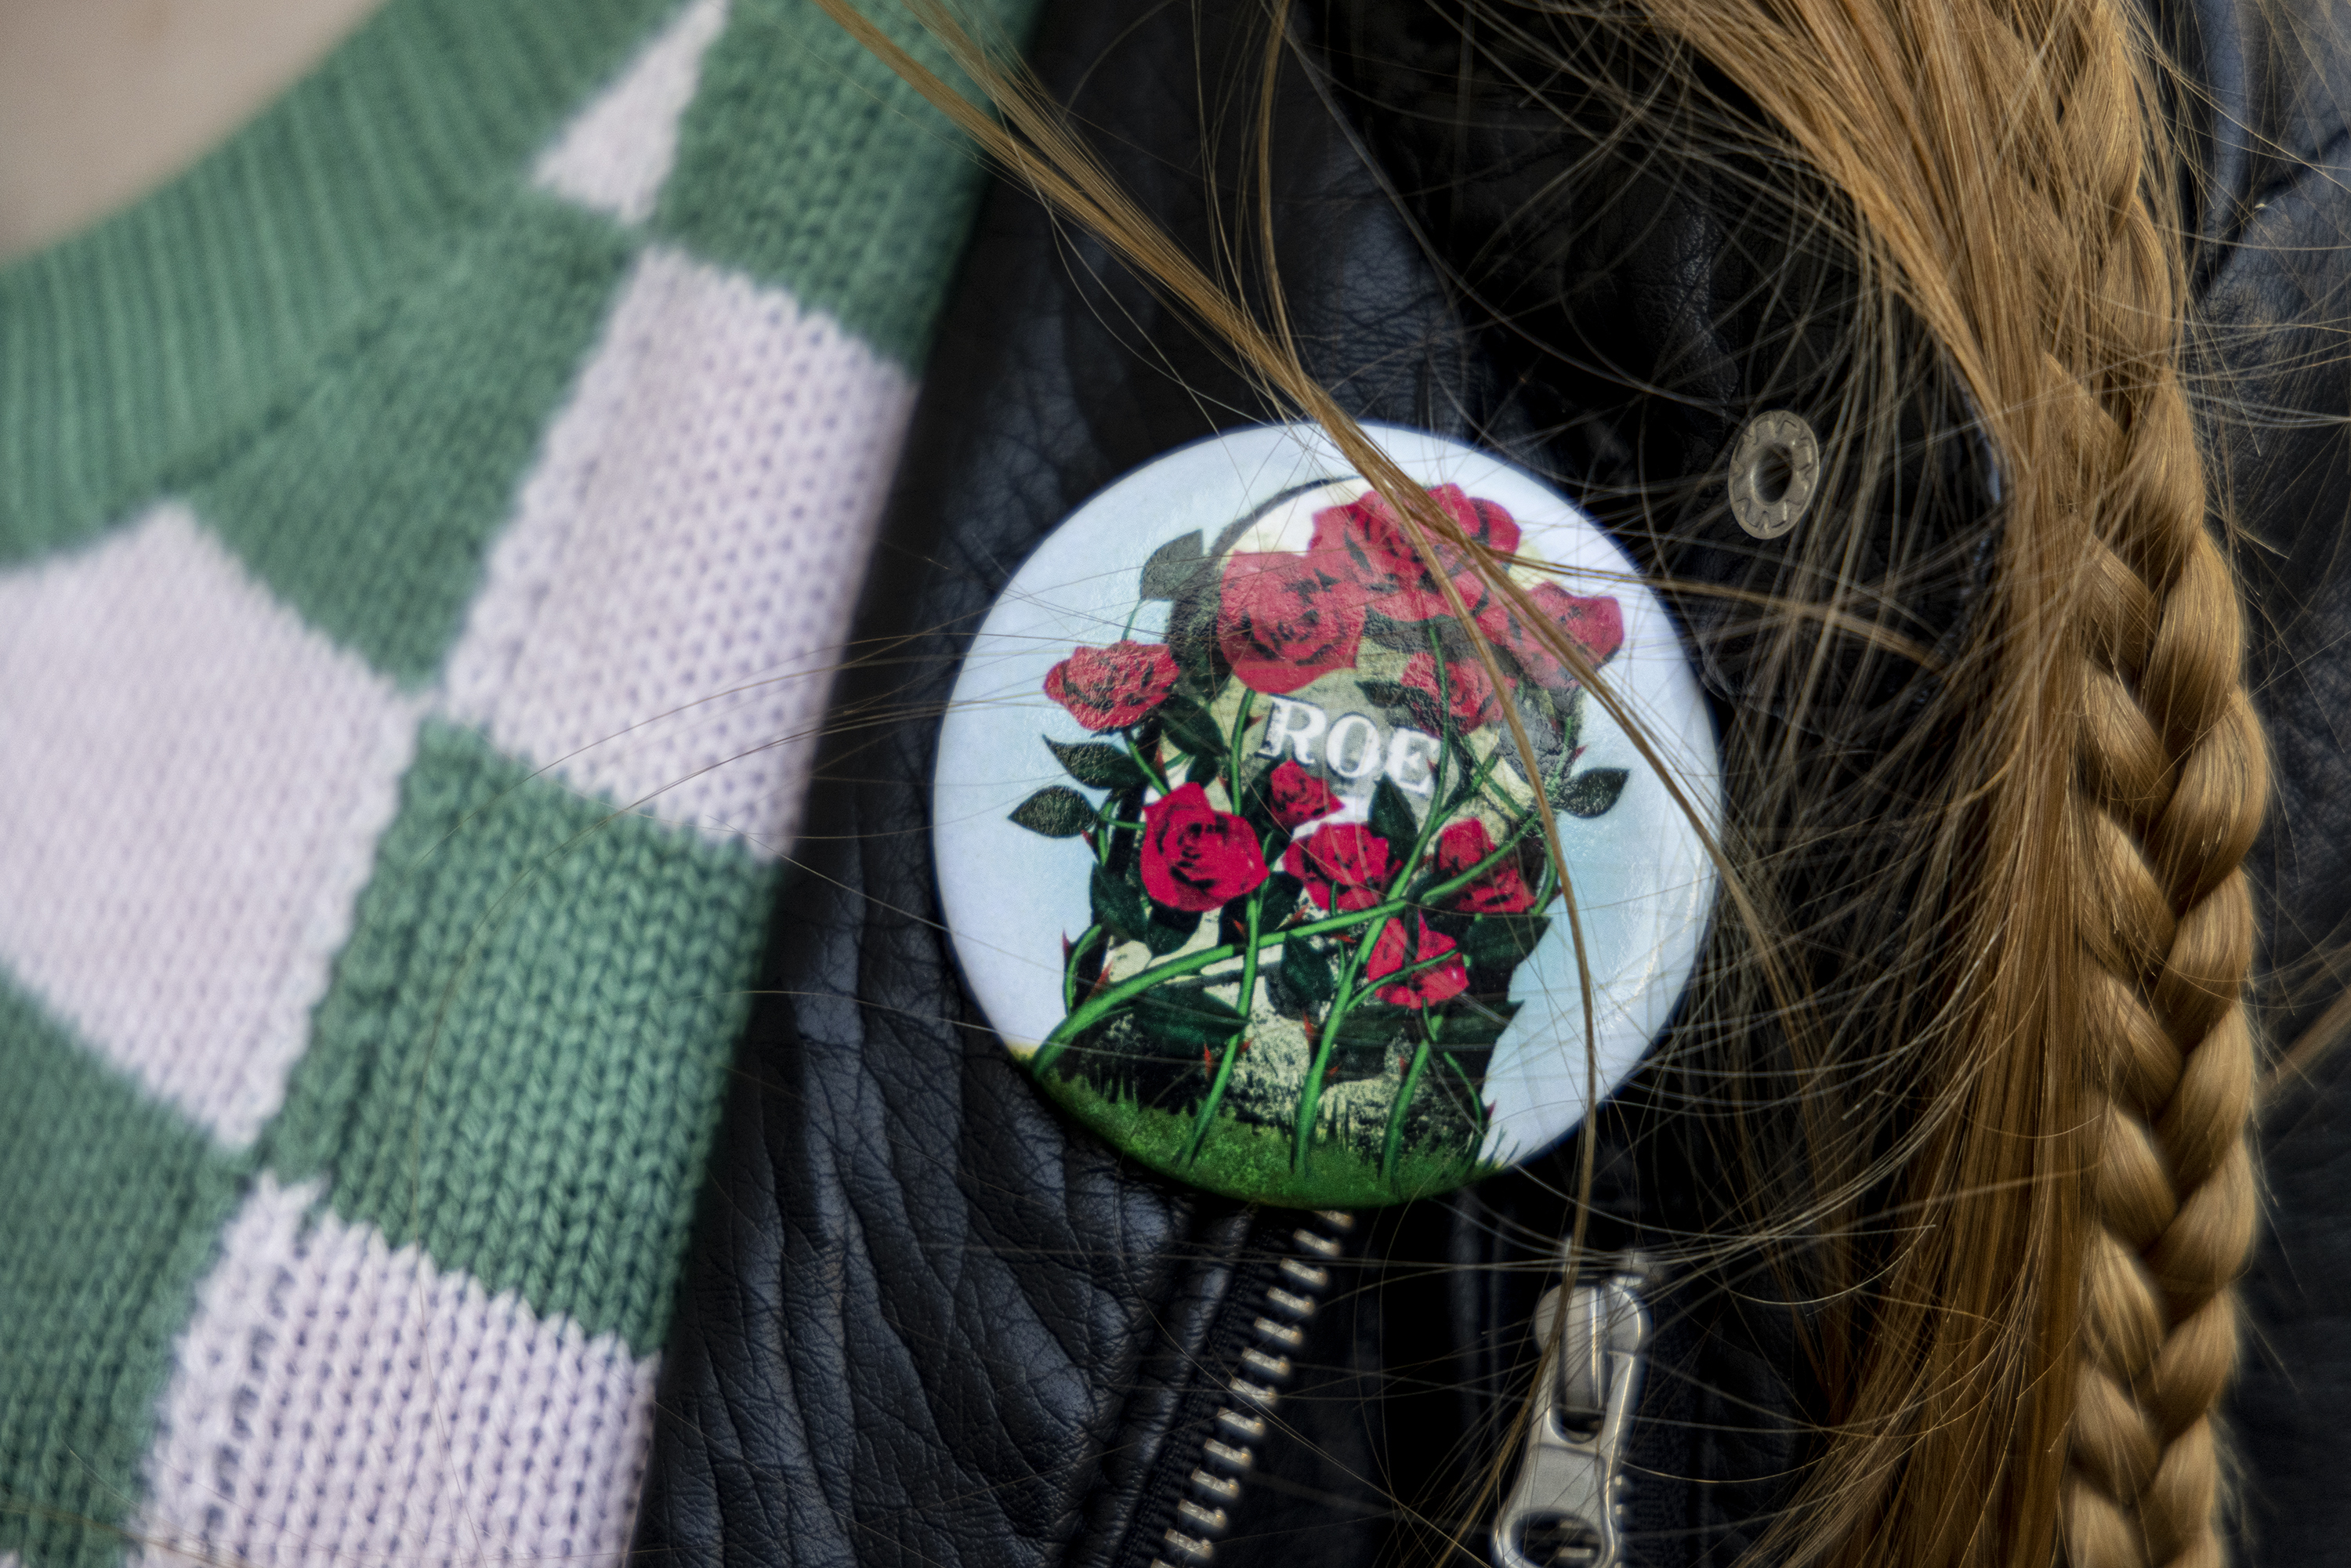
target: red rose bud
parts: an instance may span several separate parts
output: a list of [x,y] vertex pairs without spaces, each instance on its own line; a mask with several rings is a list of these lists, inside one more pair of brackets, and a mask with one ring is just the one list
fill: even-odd
[[1105,648],[1081,647],[1052,668],[1044,681],[1044,693],[1069,711],[1085,729],[1096,733],[1132,726],[1160,706],[1171,693],[1180,674],[1172,652],[1164,644],[1123,641]]
[[[1531,591],[1530,597],[1538,612],[1563,629],[1596,666],[1618,651],[1624,637],[1622,610],[1614,598],[1573,596],[1548,582]],[[1513,607],[1499,597],[1475,618],[1479,626],[1499,646],[1510,653],[1531,681],[1556,692],[1572,692],[1581,684],[1548,644],[1523,622]]]
[[[1507,859],[1487,874],[1456,894],[1453,908],[1479,914],[1506,914],[1524,912],[1534,903],[1517,864]],[[1435,855],[1436,870],[1440,881],[1450,881],[1472,870],[1494,853],[1495,847],[1483,822],[1474,818],[1452,824],[1439,834]]]
[[1307,894],[1318,907],[1336,913],[1353,913],[1375,905],[1391,875],[1393,856],[1388,842],[1358,822],[1327,826],[1310,837],[1293,843],[1283,857],[1283,870],[1305,884]]
[[1595,664],[1605,661],[1620,648],[1624,636],[1622,611],[1616,599],[1607,596],[1583,597],[1570,594],[1548,582],[1531,590],[1530,595],[1537,609],[1563,628]]
[[[1343,555],[1351,562],[1371,598],[1371,606],[1391,619],[1411,622],[1452,614],[1443,593],[1386,500],[1374,491],[1345,506],[1316,512],[1311,549],[1319,554]],[[1431,499],[1473,541],[1501,556],[1517,553],[1521,531],[1506,509],[1495,503],[1468,497],[1458,485],[1440,485],[1428,491]],[[1468,556],[1442,538],[1431,540],[1464,605],[1474,615],[1485,604],[1490,593]]]
[[1284,829],[1293,831],[1303,823],[1337,810],[1343,802],[1324,780],[1304,770],[1295,760],[1285,760],[1273,770],[1268,780],[1271,808],[1275,818]]
[[1316,557],[1285,552],[1237,552],[1228,558],[1223,573],[1217,628],[1221,649],[1239,679],[1251,689],[1273,695],[1291,692],[1334,670],[1353,666],[1364,622],[1364,593],[1360,582],[1329,574]]
[[1187,914],[1209,911],[1261,885],[1269,874],[1254,833],[1240,817],[1217,811],[1209,804],[1203,786],[1189,782],[1145,808],[1140,873],[1147,894],[1157,903]]
[[1372,598],[1382,599],[1410,590],[1423,579],[1425,569],[1383,497],[1374,491],[1347,505],[1318,510],[1313,516],[1310,549],[1318,559],[1342,560]]
[[1468,989],[1468,974],[1452,938],[1428,927],[1416,915],[1390,921],[1372,946],[1365,967],[1366,977],[1374,981],[1414,965],[1453,955],[1449,959],[1413,975],[1398,984],[1377,988],[1375,994],[1382,1002],[1416,1009],[1451,998]]
[[[1447,661],[1446,682],[1449,689],[1451,716],[1464,730],[1479,729],[1499,716],[1492,681],[1482,665],[1469,661]],[[1439,697],[1436,657],[1429,653],[1419,653],[1408,658],[1400,682],[1405,687],[1425,693],[1434,704]]]

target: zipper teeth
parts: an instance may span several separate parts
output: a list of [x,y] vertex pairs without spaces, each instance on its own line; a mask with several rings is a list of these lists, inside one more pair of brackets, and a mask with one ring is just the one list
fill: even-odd
[[1204,1568],[1215,1559],[1217,1539],[1224,1533],[1269,1428],[1268,1416],[1293,1370],[1290,1357],[1303,1349],[1305,1330],[1332,1279],[1324,1263],[1340,1259],[1355,1218],[1344,1211],[1312,1212],[1311,1226],[1300,1226],[1288,1239],[1294,1252],[1283,1258],[1251,1326],[1253,1343],[1244,1349],[1226,1387],[1232,1399],[1216,1410],[1186,1486],[1160,1538],[1161,1554],[1154,1557],[1150,1568]]

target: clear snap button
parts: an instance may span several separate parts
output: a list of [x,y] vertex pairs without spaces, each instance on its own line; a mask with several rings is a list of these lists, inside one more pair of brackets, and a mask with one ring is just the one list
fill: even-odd
[[[1245,1199],[1316,1209],[1370,1207],[1450,1188],[1544,1151],[1632,1070],[1675,1009],[1701,945],[1717,881],[1700,831],[1720,809],[1712,726],[1671,617],[1611,540],[1558,493],[1489,455],[1427,434],[1375,425],[1369,434],[1469,537],[1507,559],[1523,599],[1495,591],[1446,550],[1446,576],[1496,654],[1491,671],[1387,504],[1313,427],[1272,425],[1229,433],[1154,460],[1081,506],[1019,569],[977,632],[941,731],[933,823],[944,913],[968,988],[1014,1057],[1068,1113],[1137,1160],[1175,1178]],[[1565,632],[1605,690],[1604,702],[1537,631],[1537,615]],[[1567,883],[1546,852],[1538,792],[1558,821]],[[1568,907],[1573,900],[1594,1007],[1587,1025]]]

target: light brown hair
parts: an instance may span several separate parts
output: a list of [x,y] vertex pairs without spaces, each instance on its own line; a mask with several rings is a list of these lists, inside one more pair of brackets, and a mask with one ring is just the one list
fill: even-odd
[[[1854,381],[1831,452],[1844,468],[1803,547],[1818,592],[1785,594],[1755,617],[1782,679],[1802,688],[1840,638],[1910,658],[1885,582],[1862,584],[1843,562],[1892,450],[1906,383],[1928,363],[2000,476],[1991,570],[1961,646],[1936,661],[1911,729],[1855,780],[1830,789],[1798,722],[1734,726],[1725,740],[1733,812],[1719,849],[1733,903],[1685,1024],[1677,1071],[1689,1103],[1723,1104],[1750,1169],[1780,1168],[1742,1224],[1816,1300],[1804,1322],[1832,1405],[1800,1490],[1762,1551],[1790,1563],[2117,1567],[2220,1562],[2221,1457],[2213,1416],[2237,1351],[2231,1285],[2251,1245],[2257,1203],[2245,1135],[2256,1061],[2242,994],[2255,928],[2243,860],[2265,807],[2265,749],[2244,685],[2241,615],[2181,376],[2186,288],[2162,57],[2127,0],[1640,0],[1578,6],[1479,2],[1470,14],[1569,73],[1599,38],[1635,52],[1650,74],[1611,101],[1629,127],[1662,128],[1656,146],[1740,171],[1795,219],[1820,203],[1855,285],[1844,311]],[[987,94],[986,107],[956,94],[841,0],[820,4],[967,130],[1001,165],[1192,311],[1287,408],[1322,423],[1432,548],[1471,549],[1304,371],[1272,283],[1264,314],[1128,201],[1033,82],[935,0],[906,0]],[[1834,858],[1838,874],[1804,881],[1787,868],[1792,852]],[[1280,4],[1268,10],[1267,82],[1289,31]],[[1562,633],[1555,651],[1605,701],[1606,687]],[[1868,954],[1833,950],[1871,923],[1888,935]],[[1523,594],[1487,561],[1497,591]]]

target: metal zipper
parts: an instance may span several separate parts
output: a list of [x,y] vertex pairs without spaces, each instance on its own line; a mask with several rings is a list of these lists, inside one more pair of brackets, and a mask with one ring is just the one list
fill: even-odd
[[1305,1346],[1305,1327],[1332,1283],[1328,1265],[1343,1255],[1343,1238],[1353,1229],[1353,1216],[1341,1211],[1315,1211],[1311,1225],[1296,1228],[1289,1239],[1292,1255],[1282,1258],[1252,1325],[1252,1343],[1245,1348],[1227,1386],[1232,1402],[1219,1406],[1161,1542],[1161,1554],[1154,1557],[1150,1568],[1203,1568],[1214,1561],[1217,1541],[1225,1533],[1269,1429],[1269,1416],[1293,1371],[1290,1357]]
[[[1490,1556],[1495,1568],[1620,1568],[1625,1560],[1622,1528],[1628,1480],[1625,1458],[1652,1323],[1640,1291],[1649,1276],[1646,1262],[1635,1253],[1619,1254],[1597,1278],[1553,1288],[1541,1300],[1532,1324],[1539,1344],[1551,1352],[1555,1334],[1561,1341],[1534,1392],[1520,1466],[1493,1527]],[[1562,1312],[1562,1290],[1570,1291]]]

